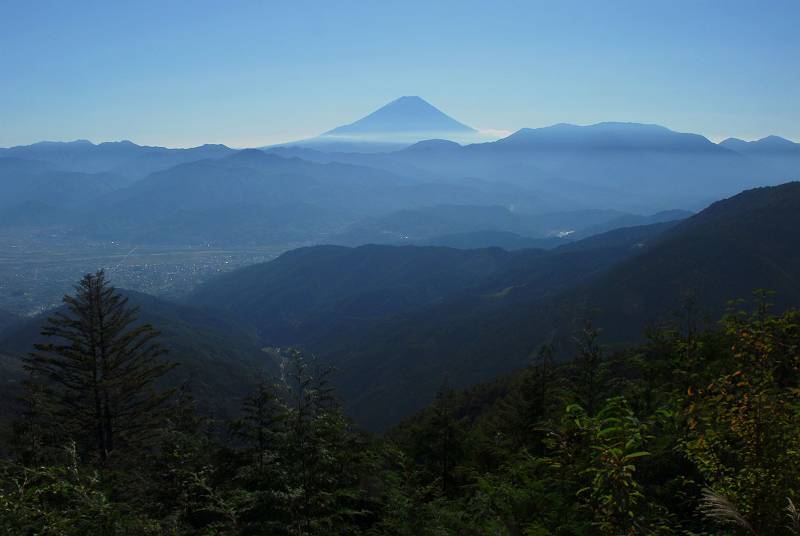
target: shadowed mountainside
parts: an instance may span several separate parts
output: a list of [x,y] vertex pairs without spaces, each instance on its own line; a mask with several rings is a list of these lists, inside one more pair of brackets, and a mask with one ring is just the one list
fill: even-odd
[[[206,306],[223,309],[241,318],[255,318],[261,325],[294,323],[294,330],[281,327],[275,332],[295,334],[291,344],[306,345],[339,368],[338,382],[350,410],[361,424],[381,429],[429,401],[445,376],[454,386],[466,386],[523,366],[539,345],[552,341],[562,350],[568,349],[577,322],[589,316],[604,329],[609,343],[630,342],[639,338],[643,328],[680,310],[690,294],[714,316],[722,312],[728,299],[747,297],[756,286],[778,291],[778,305],[800,301],[800,250],[800,182],[777,187],[754,189],[717,203],[688,220],[615,230],[548,251],[526,250],[512,253],[495,250],[463,250],[461,259],[479,256],[495,260],[474,279],[465,279],[448,286],[430,275],[448,272],[425,270],[415,257],[439,252],[445,258],[454,254],[446,248],[402,248],[310,249],[270,263],[249,268],[240,288],[235,271],[199,290],[193,299]],[[379,272],[395,264],[391,256],[401,254],[415,276],[396,270],[387,281],[362,281],[372,266]],[[406,307],[383,307],[386,296],[421,296],[420,300],[400,302]],[[453,275],[464,271],[459,264],[447,259]],[[304,275],[289,285],[286,278],[300,269]],[[325,263],[316,262],[316,254],[334,252]],[[352,315],[352,311],[372,311],[369,320]],[[387,257],[384,265],[374,263],[376,254]],[[437,293],[420,294],[434,282]],[[314,301],[323,295],[327,301],[324,307]],[[278,292],[281,287],[291,287],[289,294]],[[396,285],[393,295],[384,285]]]

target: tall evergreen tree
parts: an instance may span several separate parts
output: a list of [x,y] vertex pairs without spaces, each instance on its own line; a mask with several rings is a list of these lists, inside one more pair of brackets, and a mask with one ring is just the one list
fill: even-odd
[[553,348],[549,345],[542,345],[531,364],[522,371],[518,382],[505,398],[497,403],[497,421],[494,427],[498,437],[506,440],[509,448],[520,448],[524,446],[533,451],[541,453],[542,445],[541,441],[546,429],[544,422],[558,407],[559,401],[556,395],[560,378],[559,379],[553,357]]
[[244,399],[242,407],[242,417],[236,421],[232,423],[231,430],[235,438],[244,443],[255,456],[259,463],[263,463],[268,452],[276,447],[277,435],[284,432],[289,410],[281,396],[285,394],[286,389],[282,389],[280,384],[265,377],[261,377],[256,385],[255,390]]
[[590,416],[594,415],[601,407],[605,392],[605,358],[603,349],[599,342],[600,330],[587,320],[575,338],[578,353],[573,363],[572,380],[572,394],[578,404],[585,409]]
[[113,452],[142,446],[152,439],[171,391],[154,391],[153,382],[173,367],[158,359],[166,352],[155,340],[160,333],[148,324],[137,324],[138,308],[128,307],[128,301],[109,284],[103,271],[84,276],[76,287],[74,295],[64,297],[65,310],[56,313],[48,319],[42,333],[50,342],[35,345],[36,350],[25,359],[25,367],[30,373],[29,390],[37,390],[47,406],[46,414],[52,416],[52,426],[77,443],[81,453],[103,465]]
[[462,432],[454,414],[456,408],[455,399],[455,391],[449,387],[446,379],[440,387],[433,405],[434,412],[432,421],[434,434],[431,446],[441,485],[441,492],[445,496],[453,491],[454,483],[454,471],[461,454],[461,448]]
[[285,354],[286,381],[289,389],[286,439],[283,449],[283,457],[291,467],[292,487],[296,492],[289,502],[292,524],[290,535],[307,536],[319,534],[344,534],[352,531],[347,528],[361,514],[355,509],[360,493],[358,486],[358,469],[361,446],[335,397],[330,381],[332,367],[322,365],[313,358],[308,361],[298,350],[292,349]]

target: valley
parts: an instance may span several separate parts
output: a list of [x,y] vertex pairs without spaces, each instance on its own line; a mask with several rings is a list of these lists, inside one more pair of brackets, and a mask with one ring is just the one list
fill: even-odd
[[19,315],[28,316],[49,310],[59,305],[64,294],[70,292],[74,284],[83,274],[104,268],[119,287],[174,299],[181,298],[198,285],[220,273],[251,264],[271,260],[291,246],[235,247],[170,246],[123,244],[125,243],[77,240],[62,228],[26,230],[0,230],[0,308]]

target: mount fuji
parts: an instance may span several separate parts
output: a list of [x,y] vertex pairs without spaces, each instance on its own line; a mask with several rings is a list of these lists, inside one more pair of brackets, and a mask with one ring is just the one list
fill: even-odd
[[354,122],[334,128],[316,137],[284,145],[305,147],[331,152],[374,152],[400,149],[423,140],[438,138],[467,143],[487,140],[481,138],[479,131],[451,117],[418,96],[404,96],[392,101],[362,118]]
[[398,134],[434,133],[476,133],[476,130],[450,117],[418,96],[403,96],[389,103],[359,120],[347,125],[341,126],[327,132],[322,136],[347,136],[376,135],[388,133]]

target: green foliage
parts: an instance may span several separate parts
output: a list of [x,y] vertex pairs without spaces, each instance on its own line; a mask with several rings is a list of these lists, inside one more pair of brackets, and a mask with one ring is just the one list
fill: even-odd
[[609,400],[595,417],[589,417],[580,406],[573,405],[566,408],[566,418],[573,423],[579,436],[585,436],[591,450],[590,460],[584,473],[588,479],[588,485],[578,491],[577,495],[585,500],[593,513],[596,525],[601,533],[610,535],[643,533],[645,527],[649,527],[646,515],[646,499],[643,486],[637,479],[637,466],[643,458],[651,455],[644,448],[651,437],[647,435],[651,426],[637,418],[624,398],[616,397]]
[[4,534],[85,535],[110,535],[163,534],[158,524],[137,513],[131,511],[123,504],[112,501],[108,494],[103,488],[98,473],[82,468],[79,464],[74,444],[70,444],[61,463],[44,467],[25,467],[6,462],[0,466],[0,527]]
[[[800,317],[794,311],[775,317],[762,304],[753,312],[728,316],[719,329],[699,330],[691,317],[681,329],[669,326],[650,332],[647,344],[605,357],[598,342],[598,333],[590,328],[584,330],[575,363],[546,369],[539,363],[508,379],[496,398],[486,399],[479,388],[454,397],[449,409],[463,433],[454,452],[460,452],[454,473],[461,476],[447,496],[428,496],[426,504],[437,512],[436,520],[459,518],[480,534],[718,534],[720,517],[711,515],[703,486],[709,486],[757,534],[785,533],[798,517],[792,507],[800,476],[794,447],[799,431],[797,395]],[[431,436],[442,423],[435,420],[437,403],[402,426],[398,439],[416,463],[406,477],[431,486],[436,465],[416,441]],[[588,402],[597,409],[590,413],[581,404]],[[406,504],[413,503],[413,495],[405,494]],[[475,403],[484,405],[475,416]],[[451,533],[470,533],[450,527]]]
[[[272,350],[272,359],[281,364],[279,377],[260,376],[252,393],[243,400],[239,419],[221,424],[201,415],[187,385],[134,424],[149,423],[147,449],[115,447],[114,463],[97,463],[98,457],[80,455],[97,447],[64,441],[64,431],[76,432],[75,423],[87,422],[91,433],[104,423],[81,403],[67,404],[123,380],[63,384],[55,391],[46,382],[31,383],[13,441],[4,446],[12,454],[0,463],[0,534],[332,535],[414,536],[721,534],[800,534],[800,515],[795,507],[800,478],[800,313],[771,314],[763,293],[753,312],[733,312],[715,329],[699,329],[687,309],[687,322],[651,331],[645,344],[613,353],[600,346],[599,332],[588,323],[579,335],[576,358],[568,364],[554,364],[550,346],[543,347],[529,366],[515,374],[459,393],[443,385],[433,403],[382,438],[361,434],[346,417],[331,385],[332,369],[294,349]],[[81,342],[62,347],[47,346],[51,361],[31,361],[31,367],[55,366],[54,354],[69,359],[83,356]],[[135,445],[136,437],[116,445]]]
[[365,493],[361,486],[362,480],[367,477],[368,455],[367,445],[352,429],[335,399],[329,384],[330,369],[308,360],[297,350],[290,349],[279,354],[283,362],[284,378],[276,380],[264,380],[244,402],[243,416],[231,426],[236,443],[232,453],[236,458],[232,479],[214,488],[212,475],[193,473],[195,486],[202,490],[207,504],[204,508],[221,522],[243,534],[286,534],[290,535],[351,534],[366,515]]
[[755,312],[731,314],[724,322],[724,331],[730,346],[725,371],[705,385],[696,385],[689,388],[687,411],[689,431],[685,443],[685,450],[713,492],[729,501],[757,533],[775,533],[783,530],[785,522],[780,513],[788,497],[795,498],[800,485],[800,435],[800,328],[798,315],[792,312],[779,316],[770,315],[762,295]]

